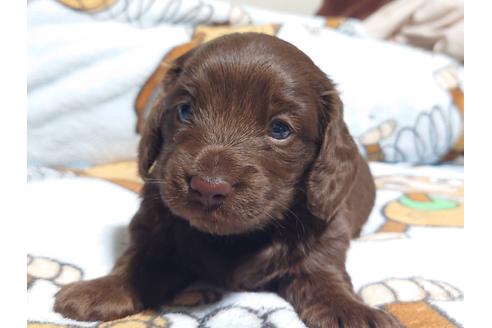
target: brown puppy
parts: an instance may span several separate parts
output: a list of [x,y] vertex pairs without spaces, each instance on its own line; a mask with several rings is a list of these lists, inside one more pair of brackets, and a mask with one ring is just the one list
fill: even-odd
[[266,35],[250,33],[225,36],[208,43],[180,57],[169,71],[164,82],[165,95],[158,101],[149,118],[139,148],[139,172],[145,181],[140,208],[130,224],[131,244],[108,276],[63,287],[56,297],[55,310],[69,317],[80,320],[109,320],[159,306],[194,281],[200,280],[235,290],[273,290],[291,302],[308,327],[393,327],[397,325],[388,314],[364,305],[354,292],[345,267],[345,258],[350,239],[358,234],[373,206],[375,191],[372,177],[366,163],[360,156],[343,120],[342,104],[330,80],[305,54],[287,42]]

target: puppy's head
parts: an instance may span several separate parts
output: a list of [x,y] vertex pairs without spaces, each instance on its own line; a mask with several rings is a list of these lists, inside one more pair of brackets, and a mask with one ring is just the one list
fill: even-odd
[[198,48],[177,59],[169,71],[164,82],[165,95],[158,100],[147,121],[139,149],[139,172],[146,182],[158,184],[161,199],[172,212],[200,230],[220,235],[245,233],[263,228],[274,221],[281,221],[298,199],[307,199],[307,205],[312,213],[322,219],[329,220],[347,195],[356,175],[358,154],[355,145],[343,123],[341,102],[331,82],[305,54],[287,42],[266,35],[252,33],[223,36]]

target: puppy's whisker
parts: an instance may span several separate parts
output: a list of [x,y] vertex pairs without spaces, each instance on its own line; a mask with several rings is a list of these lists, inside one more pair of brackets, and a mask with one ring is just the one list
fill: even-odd
[[161,194],[159,193],[157,194],[150,194],[149,197],[153,200],[160,200],[161,198]]
[[296,188],[295,186],[295,190],[302,192],[303,194],[307,194],[307,191],[303,188],[297,186]]
[[145,183],[152,184],[162,184],[166,183],[165,181],[161,181],[157,180],[153,181],[149,180],[145,180]]
[[299,230],[296,229],[297,232],[298,238],[302,238],[306,231],[304,225],[302,221],[297,215],[295,212],[294,212],[288,207],[280,203],[278,205],[282,208],[284,209],[291,214],[295,220],[296,224],[296,228],[297,228],[297,222],[299,223],[302,230],[302,235],[301,235]]
[[272,220],[273,224],[275,224],[278,228],[283,229],[285,229],[285,226],[282,225],[281,220],[280,220],[269,213],[265,211],[261,213],[261,214],[266,216]]

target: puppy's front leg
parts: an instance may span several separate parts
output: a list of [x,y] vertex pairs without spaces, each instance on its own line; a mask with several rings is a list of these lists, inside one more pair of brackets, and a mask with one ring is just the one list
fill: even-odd
[[96,279],[72,283],[65,286],[55,295],[54,311],[72,319],[83,321],[106,321],[115,319],[135,313],[142,309],[142,305],[131,285],[129,277],[129,263],[133,262],[134,255],[132,250],[128,250],[118,261],[117,265],[109,275]]
[[136,313],[142,310],[154,308],[173,298],[175,294],[192,282],[192,274],[183,268],[178,255],[172,242],[167,238],[172,232],[169,227],[159,227],[159,222],[155,222],[154,217],[148,216],[142,208],[132,222],[131,230],[132,236],[132,243],[128,250],[121,256],[110,274],[104,277],[92,280],[73,283],[63,287],[56,295],[54,310],[67,317],[83,321],[105,321],[112,320]]
[[367,306],[356,296],[348,279],[348,275],[343,267],[339,267],[331,265],[324,270],[316,272],[301,274],[291,277],[284,283],[279,292],[292,304],[302,320],[310,328],[385,328],[400,327],[391,316],[380,310]]

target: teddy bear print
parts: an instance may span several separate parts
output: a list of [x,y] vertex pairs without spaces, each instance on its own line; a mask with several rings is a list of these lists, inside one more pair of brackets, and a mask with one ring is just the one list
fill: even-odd
[[36,281],[41,279],[50,281],[57,286],[62,286],[82,279],[83,273],[81,269],[74,265],[61,262],[47,257],[34,256],[27,254],[27,289],[31,288]]
[[418,226],[439,227],[464,227],[464,204],[463,200],[464,192],[464,187],[463,180],[459,179],[433,179],[428,177],[424,177],[404,175],[391,175],[376,177],[375,181],[378,189],[401,191],[402,195],[396,199],[392,200],[385,205],[382,212],[387,220],[378,230],[378,232],[405,232],[408,227],[412,225]]
[[405,279],[390,278],[382,281],[366,285],[359,290],[359,294],[364,301],[371,306],[382,307],[393,315],[403,326],[408,328],[419,327],[435,327],[444,328],[459,327],[444,312],[436,306],[431,303],[437,301],[451,302],[463,300],[463,293],[457,288],[445,282],[432,280],[419,277],[413,277]]

